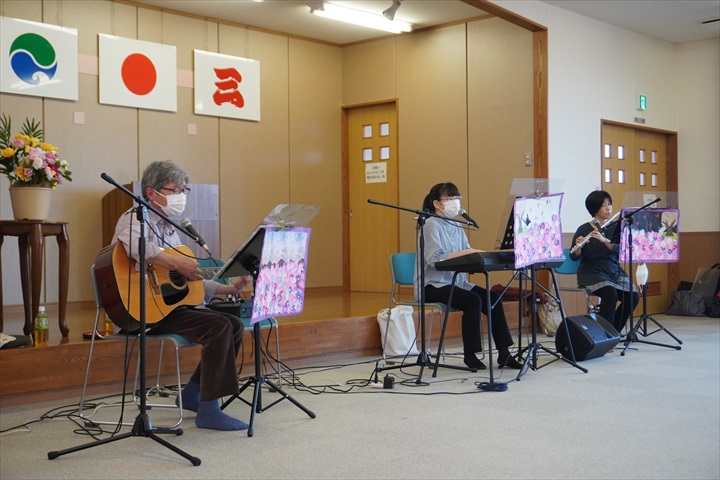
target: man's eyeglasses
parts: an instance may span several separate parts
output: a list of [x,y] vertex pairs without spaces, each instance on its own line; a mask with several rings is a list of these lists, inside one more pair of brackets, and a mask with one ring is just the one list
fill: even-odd
[[189,187],[177,188],[173,189],[166,187],[161,187],[160,190],[166,190],[171,192],[174,194],[189,194],[191,190]]

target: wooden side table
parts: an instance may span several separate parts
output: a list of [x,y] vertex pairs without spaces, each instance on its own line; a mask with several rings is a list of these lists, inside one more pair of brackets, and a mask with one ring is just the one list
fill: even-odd
[[[50,222],[31,220],[22,220],[18,221],[0,221],[0,250],[5,236],[18,236],[20,263],[21,282],[23,297],[25,320],[23,331],[24,335],[32,335],[34,318],[39,309],[42,277],[42,270],[44,251],[44,236],[55,236],[59,247],[59,326],[63,337],[67,337],[69,332],[66,322],[66,313],[69,270],[69,242],[66,222]],[[0,306],[3,302],[2,269],[2,263],[0,258]],[[0,332],[3,328],[3,313],[0,307]]]

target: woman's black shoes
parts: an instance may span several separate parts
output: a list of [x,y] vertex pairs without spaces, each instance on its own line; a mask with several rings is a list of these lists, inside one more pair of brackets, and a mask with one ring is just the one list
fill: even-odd
[[504,368],[515,369],[519,370],[523,368],[523,364],[519,362],[512,356],[508,356],[507,358],[503,359],[498,359],[498,365],[500,369]]
[[472,355],[473,356],[466,356],[464,359],[464,363],[474,372],[478,370],[485,370],[486,368],[485,364],[482,363],[476,356]]

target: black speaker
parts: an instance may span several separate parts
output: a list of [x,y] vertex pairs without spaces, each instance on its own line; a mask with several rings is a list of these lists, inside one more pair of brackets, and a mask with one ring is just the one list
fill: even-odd
[[[556,334],[556,350],[566,358],[572,360],[572,353],[574,353],[575,361],[580,361],[600,357],[617,345],[620,339],[619,334],[611,324],[602,317],[593,313],[566,318],[568,328],[566,329],[564,320],[558,327]],[[570,341],[567,339],[569,330]]]

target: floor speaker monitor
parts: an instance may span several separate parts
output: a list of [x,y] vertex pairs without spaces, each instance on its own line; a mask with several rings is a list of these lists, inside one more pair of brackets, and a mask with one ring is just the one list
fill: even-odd
[[[569,317],[559,325],[556,334],[556,351],[571,361],[573,352],[575,362],[600,357],[616,346],[620,340],[619,334],[609,322],[599,315],[594,313]],[[564,323],[567,322],[567,329]],[[570,337],[568,341],[568,332]]]

